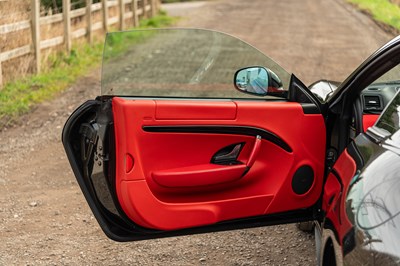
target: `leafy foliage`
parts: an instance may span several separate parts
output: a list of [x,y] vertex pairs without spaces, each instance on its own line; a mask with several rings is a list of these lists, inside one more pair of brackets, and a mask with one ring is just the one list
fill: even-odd
[[[59,13],[62,12],[62,8],[63,4],[62,5],[63,0],[40,0],[41,4],[44,8],[46,10],[52,10],[54,14],[55,13]],[[78,9],[86,6],[86,1],[84,0],[70,0],[71,2],[71,9]],[[93,3],[97,3],[102,1],[101,0],[92,0]]]

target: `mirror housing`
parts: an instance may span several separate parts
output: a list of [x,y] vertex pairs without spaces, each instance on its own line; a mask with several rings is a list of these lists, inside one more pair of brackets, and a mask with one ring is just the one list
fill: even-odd
[[262,96],[271,95],[277,96],[286,94],[282,86],[282,82],[278,76],[274,72],[267,68],[258,66],[249,67],[243,68],[239,70],[235,73],[234,80],[234,84],[236,89],[242,92],[258,96]]

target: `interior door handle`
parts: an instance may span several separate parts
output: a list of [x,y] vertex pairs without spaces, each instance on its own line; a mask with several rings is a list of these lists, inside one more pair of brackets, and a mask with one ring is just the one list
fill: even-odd
[[260,135],[257,135],[255,141],[253,148],[251,152],[248,160],[246,165],[249,170],[253,165],[255,161],[261,146],[261,143],[262,139]]
[[238,144],[236,144],[231,151],[225,154],[217,155],[214,158],[215,161],[231,161],[236,160],[241,150],[242,144],[240,143]]
[[244,144],[244,141],[243,143],[239,143],[233,144],[223,148],[214,154],[211,160],[212,165],[213,164],[226,165],[234,165],[239,164],[241,163],[237,161],[237,159],[241,151]]

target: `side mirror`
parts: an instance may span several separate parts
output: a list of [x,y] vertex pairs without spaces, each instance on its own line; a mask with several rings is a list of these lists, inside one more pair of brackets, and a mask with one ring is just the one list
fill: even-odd
[[234,82],[235,88],[242,92],[258,96],[265,96],[270,94],[272,95],[276,95],[276,92],[284,92],[281,81],[277,75],[269,69],[263,67],[259,67],[247,67],[239,70],[235,73]]

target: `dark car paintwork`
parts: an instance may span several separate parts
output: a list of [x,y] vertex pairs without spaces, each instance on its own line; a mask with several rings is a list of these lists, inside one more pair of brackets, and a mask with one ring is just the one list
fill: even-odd
[[343,252],[345,264],[353,265],[356,263],[369,263],[373,261],[375,265],[386,265],[400,262],[400,193],[400,180],[399,147],[393,147],[384,143],[380,144],[372,140],[372,138],[365,134],[360,134],[355,140],[355,145],[361,156],[361,159],[364,165],[360,165],[356,175],[352,179],[349,185],[345,206],[347,216],[353,227],[349,229],[343,240]]
[[[364,133],[359,134],[347,149],[356,166],[355,174],[350,178],[340,177],[343,183],[343,188],[342,192],[345,198],[342,206],[337,206],[345,211],[343,217],[340,217],[341,222],[337,224],[330,220],[328,212],[322,226],[322,230],[317,225],[317,242],[322,240],[325,231],[333,231],[333,239],[336,243],[337,263],[347,265],[396,265],[400,264],[400,163],[400,156],[399,117],[400,95],[396,94],[375,125]],[[320,249],[320,259],[325,251]],[[322,258],[320,262],[325,263]]]

